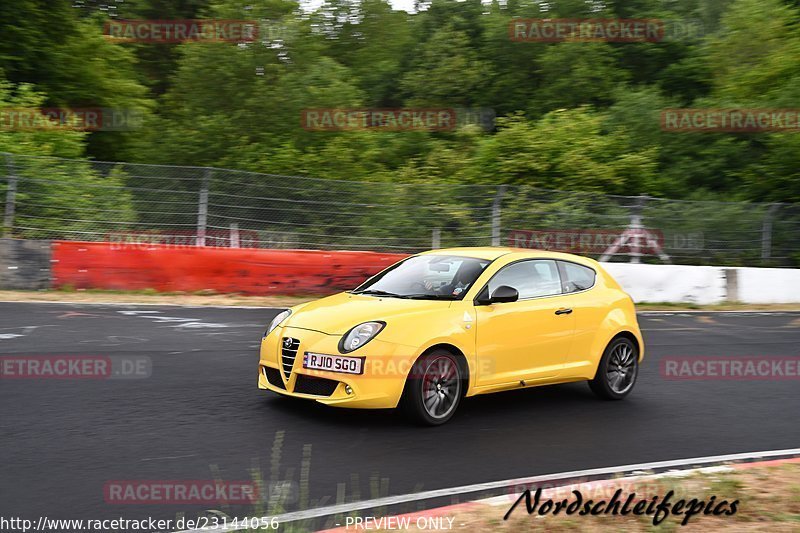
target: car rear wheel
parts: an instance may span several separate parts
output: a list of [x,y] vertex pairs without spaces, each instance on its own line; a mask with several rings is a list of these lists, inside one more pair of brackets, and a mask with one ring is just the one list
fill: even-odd
[[406,414],[415,421],[427,425],[440,425],[449,420],[455,412],[461,400],[463,387],[463,374],[457,357],[447,351],[439,350],[423,356],[419,358],[412,368],[408,378],[401,402],[401,406]]
[[589,386],[596,395],[603,399],[612,400],[619,400],[628,395],[634,387],[638,374],[638,349],[635,343],[626,337],[618,337],[612,341],[606,349],[599,365],[594,379],[589,382]]

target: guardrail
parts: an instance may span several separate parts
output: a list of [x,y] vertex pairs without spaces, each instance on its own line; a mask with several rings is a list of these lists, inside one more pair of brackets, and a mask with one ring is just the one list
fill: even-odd
[[[59,288],[125,290],[153,289],[163,292],[192,292],[208,290],[224,293],[259,295],[327,294],[355,287],[368,277],[402,258],[405,254],[351,251],[235,249],[186,246],[177,248],[163,245],[119,247],[105,243],[61,241],[28,241],[0,239],[0,289],[28,289]],[[710,304],[737,302],[757,304],[800,303],[800,269],[791,269],[604,263],[606,267],[635,301]]]
[[406,256],[402,254],[354,251],[286,250],[208,248],[191,246],[177,249],[160,245],[118,249],[105,243],[57,241],[52,243],[52,287],[94,288],[114,290],[136,290],[153,289],[163,292],[192,292],[204,290],[252,295],[326,294],[353,288],[367,278]]

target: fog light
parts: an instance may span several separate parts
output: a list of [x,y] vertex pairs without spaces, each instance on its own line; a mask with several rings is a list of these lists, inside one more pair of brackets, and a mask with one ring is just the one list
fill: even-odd
[[349,395],[350,395],[354,392],[353,391],[351,387],[352,386],[347,385],[345,387],[345,392]]

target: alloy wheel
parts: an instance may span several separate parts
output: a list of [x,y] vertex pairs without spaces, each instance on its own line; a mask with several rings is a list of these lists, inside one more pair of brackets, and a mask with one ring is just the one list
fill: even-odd
[[635,355],[631,346],[626,343],[619,343],[613,349],[608,361],[606,372],[607,382],[612,391],[618,394],[625,394],[633,385],[636,377],[637,369],[635,363]]
[[423,405],[426,412],[433,418],[438,419],[447,417],[455,407],[461,392],[461,380],[456,362],[452,358],[445,356],[440,356],[430,360],[425,370],[422,381]]

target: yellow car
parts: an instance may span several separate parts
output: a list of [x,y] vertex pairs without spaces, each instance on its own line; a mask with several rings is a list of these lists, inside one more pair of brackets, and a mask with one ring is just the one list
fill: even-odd
[[258,388],[334,406],[358,408],[401,408],[418,421],[432,425],[442,424],[454,414],[462,397],[528,387],[585,380],[600,398],[621,399],[633,389],[644,348],[632,300],[597,261],[571,254],[495,247],[442,249],[411,256],[373,276],[356,289],[297,306],[277,314],[263,336],[260,349]]

